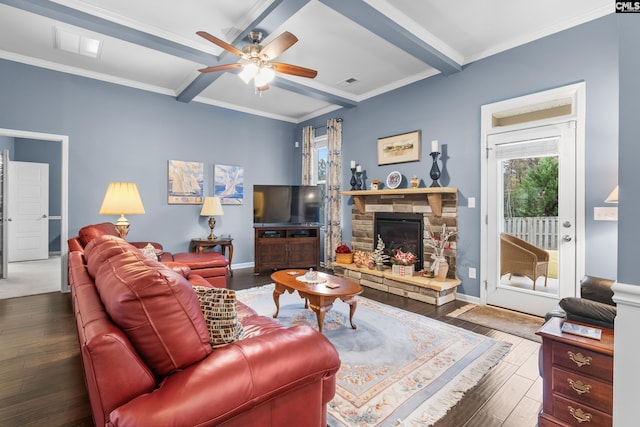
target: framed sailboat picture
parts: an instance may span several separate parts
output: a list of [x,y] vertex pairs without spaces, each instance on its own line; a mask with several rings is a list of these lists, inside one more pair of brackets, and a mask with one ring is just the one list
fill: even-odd
[[220,198],[222,204],[238,205],[243,204],[244,182],[244,168],[239,166],[223,165],[215,165],[214,170],[214,195]]
[[204,171],[204,163],[175,160],[168,160],[168,204],[203,204]]

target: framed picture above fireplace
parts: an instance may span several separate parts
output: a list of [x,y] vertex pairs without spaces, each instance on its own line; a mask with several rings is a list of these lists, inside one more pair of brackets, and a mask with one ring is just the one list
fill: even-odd
[[416,161],[420,161],[421,134],[420,130],[410,132],[386,137],[378,138],[378,165],[382,165],[409,162]]

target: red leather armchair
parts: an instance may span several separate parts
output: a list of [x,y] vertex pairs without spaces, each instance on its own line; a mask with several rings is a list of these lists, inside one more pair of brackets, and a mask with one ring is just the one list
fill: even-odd
[[[160,261],[177,263],[187,265],[193,273],[202,277],[215,287],[223,288],[227,288],[227,275],[229,271],[229,263],[225,256],[217,252],[188,253],[190,252],[172,254],[163,250],[163,246],[157,242],[128,242],[132,245],[138,248],[142,248],[151,243],[159,253],[158,257]],[[69,239],[68,243],[69,251],[82,251],[87,244],[95,238],[102,235],[119,236],[113,223],[106,222],[85,226],[80,229],[77,237]]]

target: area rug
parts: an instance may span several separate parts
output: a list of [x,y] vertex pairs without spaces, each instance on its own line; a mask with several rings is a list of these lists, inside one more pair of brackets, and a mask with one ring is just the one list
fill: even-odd
[[[425,317],[364,298],[359,297],[354,319],[357,329],[352,329],[349,323],[349,306],[338,299],[326,315],[323,333],[337,347],[342,364],[337,376],[336,395],[328,406],[328,422],[330,427],[359,426],[429,426],[444,416],[509,350],[509,344]],[[316,314],[304,307],[304,301],[298,295],[285,293],[280,298],[279,321],[286,325],[305,324],[317,328]],[[267,285],[237,292],[237,298],[262,315],[270,316],[276,311],[272,297],[273,285]]]
[[479,306],[472,304],[468,304],[448,314],[447,316],[456,318],[490,328],[531,340],[537,342],[541,342],[541,338],[534,333],[544,324],[544,318],[514,311],[491,306]]

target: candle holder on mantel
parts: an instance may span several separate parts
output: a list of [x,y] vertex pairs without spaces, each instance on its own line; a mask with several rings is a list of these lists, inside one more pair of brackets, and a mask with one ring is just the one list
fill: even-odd
[[438,155],[441,153],[437,152],[431,152],[430,155],[433,159],[433,163],[430,172],[430,177],[433,181],[430,187],[440,187],[438,180],[441,174],[437,161]]
[[356,186],[357,182],[356,177],[356,168],[350,168],[352,175],[350,182],[351,187],[351,191],[352,191],[356,190]]
[[356,190],[362,190],[362,184],[363,186],[362,177],[362,172],[360,171],[358,172],[357,170],[356,174],[357,178],[356,179]]

